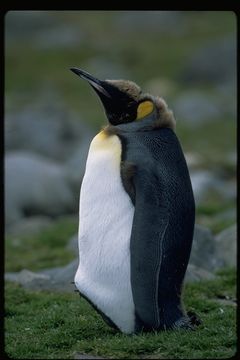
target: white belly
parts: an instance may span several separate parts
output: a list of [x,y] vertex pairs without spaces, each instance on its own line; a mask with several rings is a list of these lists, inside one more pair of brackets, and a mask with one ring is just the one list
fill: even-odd
[[108,136],[101,132],[92,140],[88,156],[84,178],[82,184],[80,196],[79,252],[80,262],[75,278],[75,283],[80,292],[87,297],[125,333],[130,333],[134,331],[134,307],[130,279],[130,240],[134,210],[130,199],[123,187],[120,176],[121,146],[120,140],[116,135]]

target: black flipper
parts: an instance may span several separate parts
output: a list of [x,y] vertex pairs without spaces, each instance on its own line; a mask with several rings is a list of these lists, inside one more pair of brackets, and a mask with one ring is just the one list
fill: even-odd
[[158,330],[172,328],[192,328],[188,317],[181,303],[182,286],[190,254],[192,241],[195,215],[195,207],[190,179],[184,156],[177,138],[173,131],[169,129],[158,129],[160,130],[134,133],[124,133],[122,142],[124,146],[123,161],[135,164],[135,172],[131,180],[134,185],[135,198],[132,199],[132,191],[130,195],[135,207],[130,246],[131,258],[131,280],[133,296],[136,312],[136,332],[142,330]]

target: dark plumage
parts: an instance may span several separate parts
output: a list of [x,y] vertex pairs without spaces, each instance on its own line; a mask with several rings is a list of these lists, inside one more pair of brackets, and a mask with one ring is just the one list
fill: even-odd
[[182,291],[184,278],[188,263],[192,244],[195,218],[195,203],[188,169],[180,143],[174,131],[175,127],[174,116],[162,98],[142,93],[140,87],[131,81],[119,80],[107,80],[103,81],[93,78],[90,74],[78,69],[72,70],[88,81],[100,97],[110,124],[104,128],[103,132],[107,137],[116,136],[121,140],[121,159],[119,173],[125,191],[129,196],[134,207],[134,213],[129,244],[130,254],[131,286],[135,309],[135,332],[181,328],[192,329],[198,322],[188,316],[182,303]]
[[123,139],[123,162],[135,164],[135,172],[130,178],[131,197],[135,207],[130,246],[131,252],[131,266],[132,288],[138,322],[138,326],[147,329],[162,329],[175,327],[178,321],[182,320],[181,324],[185,326],[189,322],[181,301],[181,296],[184,277],[190,254],[193,236],[195,213],[194,199],[188,171],[182,150],[178,140],[172,129],[161,128],[142,132],[124,132],[119,136]]

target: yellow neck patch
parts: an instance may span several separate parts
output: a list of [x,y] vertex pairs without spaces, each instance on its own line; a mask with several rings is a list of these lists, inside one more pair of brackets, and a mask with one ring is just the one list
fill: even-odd
[[149,101],[145,101],[141,103],[140,103],[137,109],[137,116],[136,120],[139,120],[143,118],[147,115],[151,113],[152,112],[154,107],[153,102]]

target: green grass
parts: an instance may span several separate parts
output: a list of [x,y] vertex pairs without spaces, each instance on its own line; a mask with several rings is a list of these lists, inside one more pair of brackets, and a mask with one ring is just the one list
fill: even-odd
[[52,225],[36,234],[27,236],[22,236],[18,237],[14,236],[7,236],[5,243],[5,271],[19,271],[24,268],[34,271],[40,270],[44,268],[59,266],[67,264],[74,258],[73,253],[65,248],[71,236],[78,232],[78,225],[76,221],[67,219],[60,219]]
[[152,358],[171,358],[182,359],[187,358],[191,359],[198,358],[228,358],[234,355],[236,347],[236,306],[219,303],[217,298],[226,296],[230,298],[235,298],[235,291],[236,273],[234,269],[225,269],[220,272],[218,278],[213,281],[206,281],[186,285],[184,293],[184,299],[187,310],[195,311],[199,315],[203,322],[195,332],[173,331],[128,336],[117,332],[106,325],[101,318],[84,299],[80,298],[78,294],[71,294],[27,291],[13,283],[6,283],[5,308],[5,351],[11,358],[43,358],[47,359],[62,358],[72,358],[76,352],[96,355],[108,358],[137,359],[142,356]]

